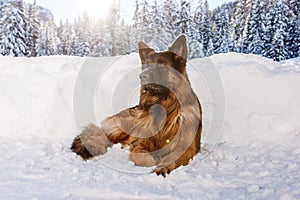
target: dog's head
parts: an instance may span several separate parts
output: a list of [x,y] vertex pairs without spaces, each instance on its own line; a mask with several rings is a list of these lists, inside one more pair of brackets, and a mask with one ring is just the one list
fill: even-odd
[[176,90],[176,87],[186,81],[187,81],[186,66],[188,50],[187,43],[185,35],[181,35],[172,44],[167,51],[161,52],[156,52],[146,44],[140,41],[138,45],[139,49],[139,53],[142,65],[142,71],[140,75],[141,85],[141,93],[146,93],[151,96],[156,96],[158,95],[163,96],[167,96],[172,90]]

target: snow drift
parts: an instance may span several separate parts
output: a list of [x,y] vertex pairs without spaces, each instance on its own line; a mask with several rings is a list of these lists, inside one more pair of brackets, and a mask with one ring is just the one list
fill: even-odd
[[[177,169],[166,179],[148,173],[152,169],[140,169],[128,160],[126,152],[120,150],[118,146],[111,149],[108,156],[99,157],[89,162],[84,162],[69,151],[69,145],[83,124],[77,125],[73,110],[73,96],[78,74],[87,59],[81,58],[60,56],[33,58],[18,58],[0,57],[0,155],[0,199],[7,199],[148,199],[182,199],[230,199],[238,197],[244,199],[300,199],[299,175],[300,165],[300,59],[277,63],[259,56],[232,53],[218,55],[205,59],[194,60],[189,63],[192,67],[188,68],[191,84],[203,105],[204,117],[204,131],[206,135],[211,117],[211,110],[215,108],[205,84],[196,73],[198,67],[210,65],[217,68],[222,80],[226,97],[224,102],[226,112],[222,135],[218,140],[218,144],[207,157],[199,155],[188,166]],[[110,93],[127,70],[135,69],[140,65],[137,53],[119,58],[106,73],[100,84],[105,85],[95,94],[97,98],[102,98],[103,106],[95,105],[97,122],[122,108],[121,104],[115,109],[111,109]],[[138,99],[138,77],[133,81],[128,80],[130,87],[134,88],[126,105],[131,106],[136,104]],[[110,168],[107,164],[114,163],[114,169]],[[121,172],[115,169],[126,169]],[[140,173],[131,173],[135,170]],[[125,173],[127,168],[130,173]]]

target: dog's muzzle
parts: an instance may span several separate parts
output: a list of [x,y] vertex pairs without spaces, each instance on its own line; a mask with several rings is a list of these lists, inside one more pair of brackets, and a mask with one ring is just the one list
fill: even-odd
[[144,69],[140,75],[141,84],[143,92],[146,92],[152,95],[168,94],[170,91],[168,88],[168,84],[166,80],[166,74],[160,69]]

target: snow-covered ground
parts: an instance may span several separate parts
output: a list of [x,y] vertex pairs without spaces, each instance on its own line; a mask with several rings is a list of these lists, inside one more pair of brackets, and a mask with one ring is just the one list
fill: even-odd
[[[226,97],[225,106],[226,114],[221,138],[214,138],[218,143],[208,155],[204,152],[196,156],[190,165],[178,168],[165,179],[149,172],[153,169],[135,167],[127,158],[128,152],[115,146],[105,155],[84,163],[78,156],[70,152],[69,148],[73,138],[78,132],[83,123],[89,119],[76,120],[73,105],[79,71],[88,64],[86,59],[60,56],[35,58],[16,58],[0,57],[0,199],[149,199],[274,199],[287,200],[300,199],[300,58],[279,63],[257,56],[231,53],[191,61],[188,72],[194,89],[202,103],[204,114],[204,136],[207,136],[213,109],[219,109],[212,100],[214,90],[208,90],[206,84],[196,72],[201,72],[202,67],[212,66],[217,68],[222,80]],[[120,57],[110,64],[99,84],[95,96],[101,103],[95,103],[96,116],[98,121],[123,108],[137,102],[138,79],[133,81],[125,79],[124,85],[134,88],[125,104],[115,104],[112,109],[110,97],[115,97],[111,92],[128,71],[138,69],[139,61],[137,54]],[[94,59],[98,62],[108,63],[107,58]],[[204,147],[208,145],[212,141],[204,140]],[[88,89],[90,79],[86,79]],[[83,92],[83,98],[87,95]]]

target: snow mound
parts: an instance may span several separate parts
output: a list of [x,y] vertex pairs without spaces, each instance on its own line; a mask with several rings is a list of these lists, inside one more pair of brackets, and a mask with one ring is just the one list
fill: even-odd
[[300,62],[292,61],[288,61],[282,65],[265,58],[255,55],[249,55],[243,54],[232,53],[228,54],[218,55],[212,57],[212,61],[218,68],[222,76],[225,89],[226,99],[226,117],[222,141],[232,143],[243,145],[249,144],[258,140],[271,143],[275,142],[282,143],[300,134],[300,126],[299,122],[300,116],[300,96],[298,91],[300,90]]
[[[232,53],[217,55],[207,59],[199,59],[191,61],[193,68],[188,68],[192,85],[203,105],[204,119],[208,120],[213,102],[209,102],[210,98],[201,85],[202,81],[194,74],[195,68],[201,72],[201,66],[212,65],[218,69],[223,81],[226,97],[226,115],[223,134],[221,142],[233,143],[237,145],[246,145],[257,140],[273,142],[280,142],[299,134],[300,128],[299,124],[300,114],[299,110],[300,104],[300,96],[298,92],[300,88],[299,79],[300,66],[296,59],[280,64],[259,56]],[[0,82],[0,106],[2,111],[0,115],[1,122],[0,127],[2,137],[18,137],[26,135],[57,139],[72,138],[77,132],[73,117],[73,93],[78,73],[86,59],[60,56],[53,57],[42,57],[33,59],[1,57],[0,62],[1,77]],[[105,98],[114,89],[113,84],[123,77],[124,71],[139,67],[138,55],[134,54],[119,58],[114,65],[110,66],[110,70],[104,80],[108,89],[101,93],[101,98]],[[99,121],[112,114],[112,110],[97,110]],[[136,90],[130,106],[136,105],[138,99],[138,90]],[[135,81],[131,82],[133,88],[139,88],[138,76]],[[102,107],[109,107],[111,102],[103,102],[108,104]],[[125,108],[120,107],[118,111]]]
[[[209,134],[208,130],[215,109],[220,109],[212,99],[213,94],[218,92],[213,90],[208,91],[205,81],[196,73],[210,67],[216,68],[222,80],[226,99],[224,103],[226,113],[221,138],[216,138],[219,143],[207,156],[197,155],[190,165],[177,169],[164,179],[149,172],[153,169],[136,167],[128,159],[128,153],[116,146],[105,155],[85,163],[77,156],[70,152],[69,147],[73,138],[90,119],[85,119],[78,125],[74,115],[74,91],[80,71],[89,59],[61,56],[33,58],[18,58],[0,57],[0,155],[0,199],[200,199],[300,199],[300,122],[300,58],[277,63],[259,56],[231,53],[218,55],[209,58],[192,60],[189,64],[188,71],[191,83],[203,106],[204,130],[205,137]],[[95,104],[96,116],[98,121],[128,106],[136,105],[139,83],[136,70],[136,79],[124,81],[124,85],[134,89],[125,105],[120,103],[115,110],[109,109],[111,102],[107,97],[124,74],[139,67],[139,59],[137,54],[114,58],[104,58],[94,59],[98,62],[110,62],[110,67],[102,81],[103,87],[94,96],[101,98],[102,110]],[[85,77],[86,89],[90,87],[90,77]],[[204,139],[204,145],[210,141]]]
[[15,138],[22,137],[26,135],[50,138],[55,139],[62,138],[73,133],[74,135],[74,129],[72,111],[72,95],[77,73],[85,59],[57,56],[54,57],[42,57],[33,59],[23,58],[17,58],[1,57],[0,60],[0,107],[1,111],[0,116],[1,123],[0,128],[0,137],[10,137]]

